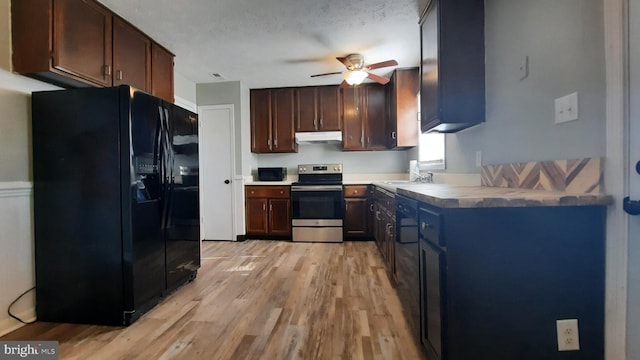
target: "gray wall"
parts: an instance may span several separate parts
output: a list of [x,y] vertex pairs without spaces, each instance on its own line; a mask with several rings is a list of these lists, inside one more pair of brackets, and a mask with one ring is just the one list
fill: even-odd
[[374,174],[397,173],[404,173],[408,172],[408,162],[405,151],[379,151],[349,152],[341,151],[341,145],[335,144],[307,144],[300,145],[298,153],[282,154],[262,154],[258,155],[258,166],[270,167],[273,166],[278,167],[283,166],[288,168],[289,174],[297,174],[297,164],[320,163],[342,163],[344,173],[349,174]]
[[[585,157],[600,157],[605,155],[605,93],[603,7],[603,0],[485,0],[486,16],[486,123],[455,134],[447,135],[446,142],[447,172],[479,172],[475,164],[475,152],[481,150],[484,164],[490,164]],[[579,95],[579,120],[558,125],[554,124],[554,99],[576,91]],[[528,56],[530,72],[526,80],[519,80],[519,63],[524,56]]]
[[174,92],[176,96],[179,96],[193,103],[197,103],[196,90],[196,84],[182,75],[178,73],[174,72]]
[[236,175],[249,175],[253,156],[249,155],[250,151],[249,142],[245,139],[249,136],[248,113],[248,100],[247,96],[248,92],[240,82],[235,81],[233,82],[209,83],[196,85],[197,97],[197,106],[232,104],[234,105],[234,123],[236,154],[235,159]]
[[[636,340],[640,338],[640,220],[639,216],[629,217],[628,270],[627,339],[627,359],[640,359],[640,342]],[[640,129],[640,21],[640,0],[629,0],[630,18],[629,38],[630,44],[630,112],[631,126],[633,130],[630,146],[632,151],[629,156],[630,169],[633,169],[632,165],[639,160],[638,152],[640,135],[637,130]],[[630,180],[631,193],[634,198],[640,194],[640,179],[634,171],[630,170]]]

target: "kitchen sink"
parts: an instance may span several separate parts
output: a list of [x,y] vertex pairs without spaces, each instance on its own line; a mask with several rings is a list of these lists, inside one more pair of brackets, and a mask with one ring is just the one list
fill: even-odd
[[386,184],[396,186],[415,185],[422,185],[426,183],[413,181],[407,180],[391,180],[389,181],[382,181],[383,184]]

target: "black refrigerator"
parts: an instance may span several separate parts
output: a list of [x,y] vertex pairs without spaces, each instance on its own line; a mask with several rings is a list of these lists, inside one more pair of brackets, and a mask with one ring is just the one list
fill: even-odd
[[198,155],[198,128],[197,115],[146,93],[127,86],[108,88],[87,88],[56,91],[34,92],[32,98],[32,117],[36,298],[36,314],[39,321],[118,325],[128,325],[154,306],[167,294],[195,278],[200,262]]

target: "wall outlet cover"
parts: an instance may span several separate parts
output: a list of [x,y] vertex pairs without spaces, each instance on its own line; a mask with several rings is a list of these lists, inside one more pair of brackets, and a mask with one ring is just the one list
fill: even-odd
[[579,340],[578,325],[578,319],[565,319],[556,321],[557,329],[558,351],[575,351],[580,350]]

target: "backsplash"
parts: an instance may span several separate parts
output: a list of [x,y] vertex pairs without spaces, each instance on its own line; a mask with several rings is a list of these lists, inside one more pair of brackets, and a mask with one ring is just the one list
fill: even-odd
[[585,193],[600,194],[603,188],[603,162],[601,158],[581,158],[583,159],[561,160],[493,165],[483,166],[481,170],[481,186],[516,188],[534,189],[552,191],[560,191],[574,193]]

